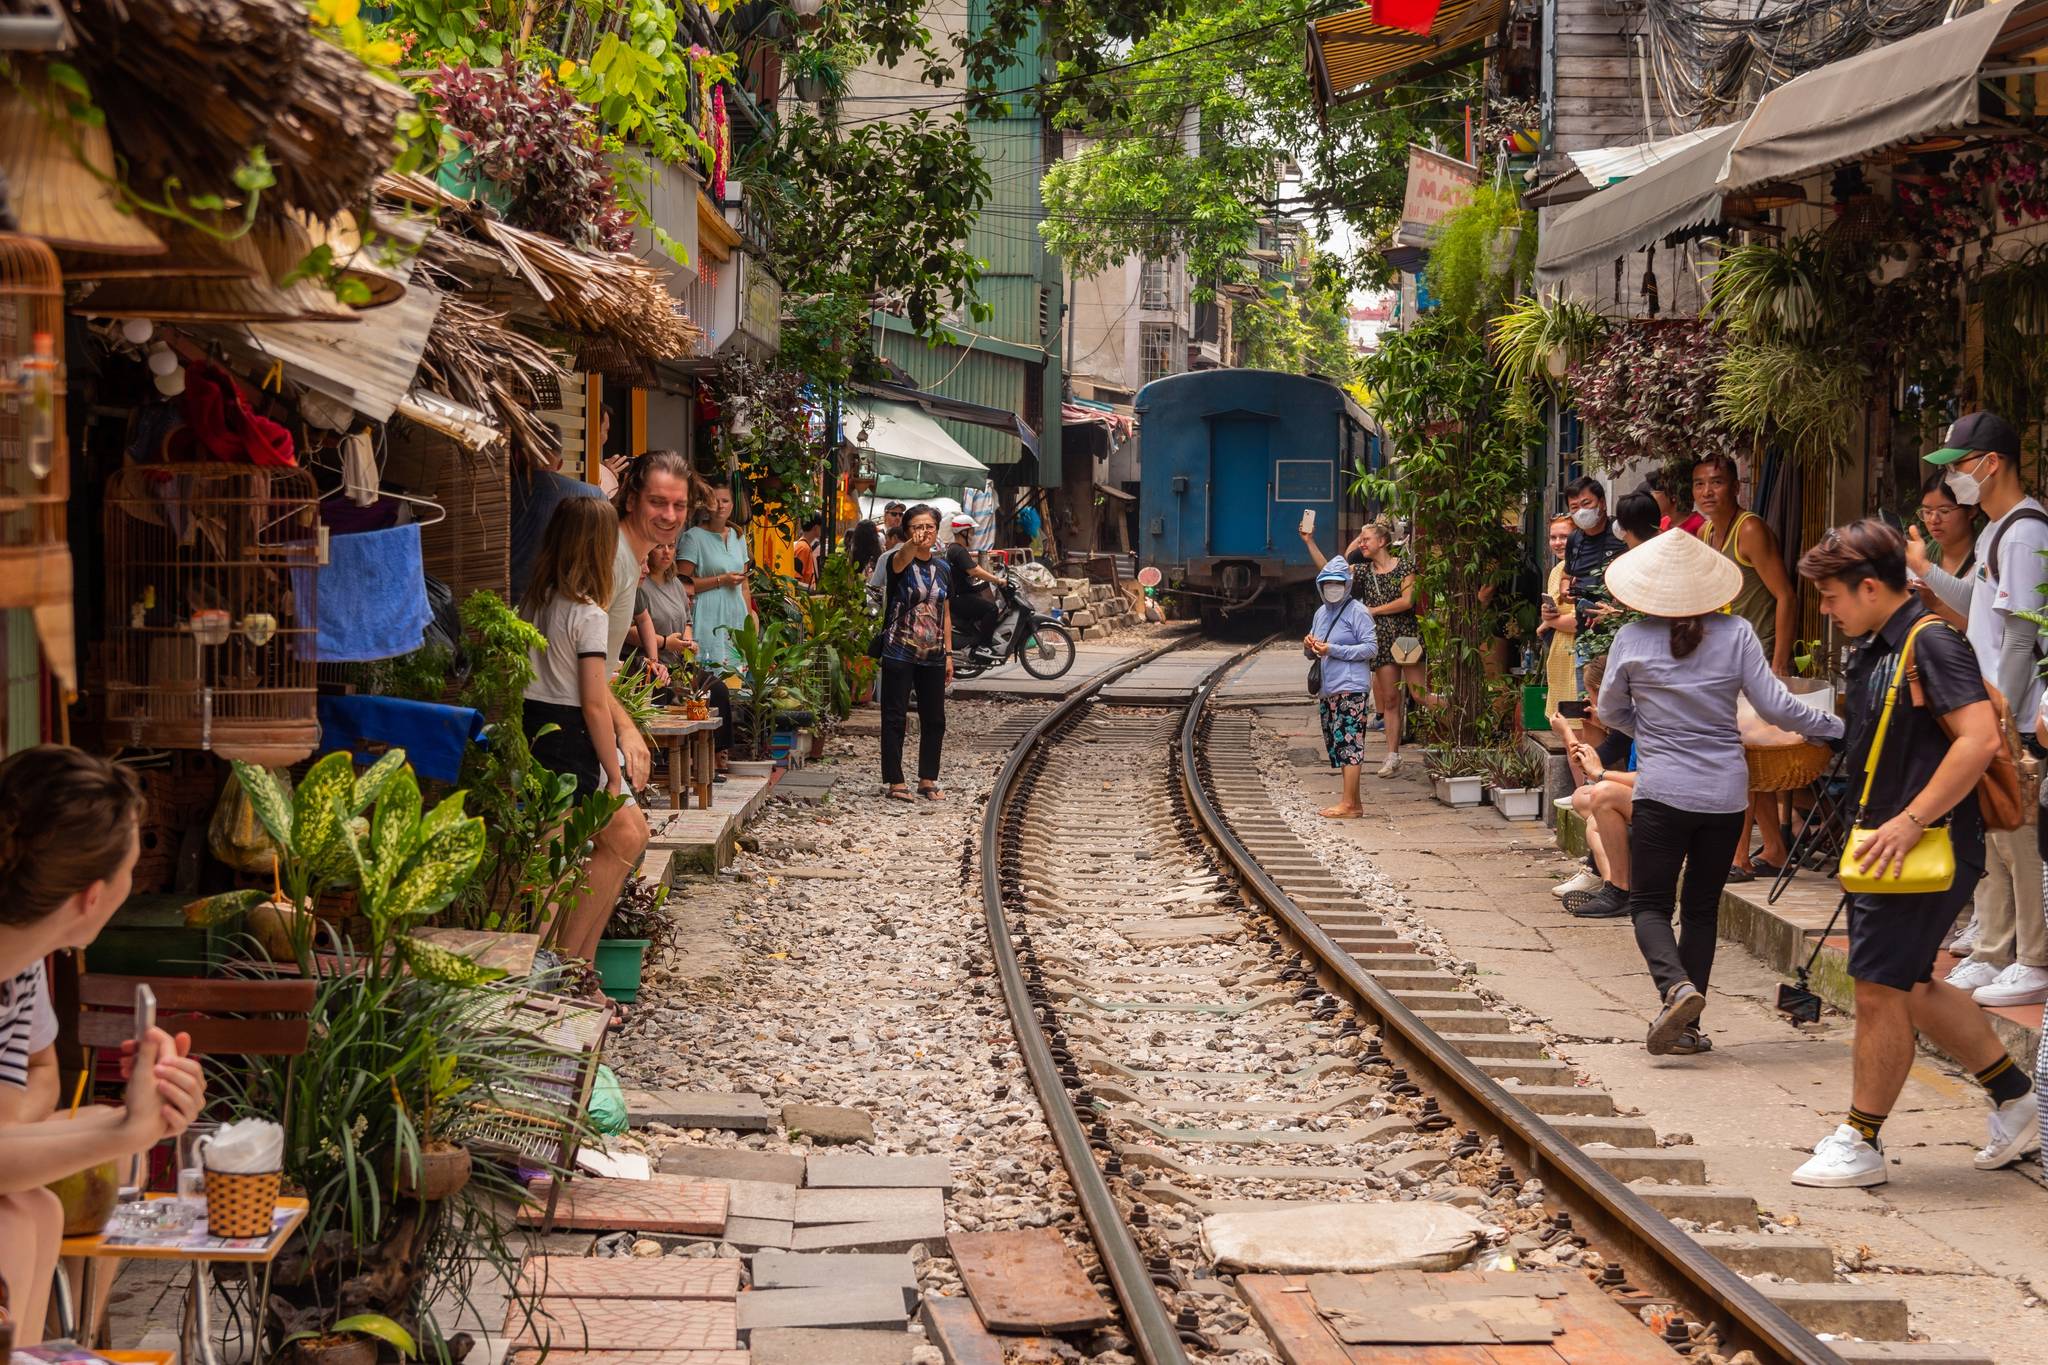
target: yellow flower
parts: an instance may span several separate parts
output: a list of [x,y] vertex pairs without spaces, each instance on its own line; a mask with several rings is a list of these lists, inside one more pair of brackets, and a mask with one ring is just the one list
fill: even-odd
[[565,59],[559,65],[556,74],[558,80],[565,83],[572,78],[576,70],[576,61],[569,59]]
[[374,64],[387,67],[396,66],[403,57],[403,49],[397,41],[383,40],[370,43],[364,48],[364,56]]
[[359,0],[314,0],[313,13],[316,24],[325,27],[343,27],[356,22],[359,12]]

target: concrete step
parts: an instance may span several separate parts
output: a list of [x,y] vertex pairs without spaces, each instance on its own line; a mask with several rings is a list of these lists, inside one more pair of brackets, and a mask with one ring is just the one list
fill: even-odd
[[1923,1342],[1889,1342],[1834,1340],[1828,1344],[1842,1360],[1869,1365],[1993,1365],[1994,1357],[1988,1352],[1959,1343]]
[[1624,1182],[1647,1178],[1661,1182],[1673,1181],[1683,1184],[1706,1184],[1705,1160],[1680,1148],[1631,1148],[1595,1146],[1586,1149],[1586,1154],[1605,1170]]
[[1694,1240],[1730,1268],[1745,1276],[1767,1273],[1804,1283],[1830,1283],[1833,1279],[1834,1260],[1831,1247],[1824,1241],[1804,1236],[1743,1233],[1700,1233],[1692,1235]]
[[1510,1085],[1505,1088],[1532,1111],[1542,1115],[1578,1114],[1583,1115],[1613,1115],[1616,1103],[1608,1092],[1581,1086]]
[[1536,1036],[1504,1033],[1446,1033],[1439,1034],[1448,1043],[1468,1057],[1537,1058],[1544,1056],[1544,1041]]
[[1808,1330],[1880,1341],[1903,1341],[1909,1335],[1907,1301],[1894,1293],[1864,1285],[1796,1283],[1757,1283],[1756,1288]]
[[1387,968],[1376,961],[1363,963],[1383,986],[1405,999],[1407,994],[1413,992],[1454,993],[1462,978],[1447,972],[1432,970],[1404,970]]
[[1472,1058],[1472,1062],[1482,1073],[1498,1081],[1516,1081],[1535,1086],[1562,1086],[1573,1078],[1573,1070],[1568,1064],[1548,1059],[1493,1058]]
[[1453,1011],[1478,1013],[1487,1009],[1486,1004],[1473,995],[1462,991],[1407,990],[1395,988],[1393,993],[1398,1001],[1412,1011]]
[[1416,1010],[1416,1016],[1419,1021],[1440,1034],[1504,1034],[1510,1031],[1513,1022],[1505,1016],[1486,1011],[1456,1011]]
[[1655,1127],[1645,1119],[1628,1117],[1561,1115],[1551,1119],[1552,1126],[1567,1139],[1582,1146],[1591,1142],[1602,1142],[1617,1148],[1654,1148],[1658,1145]]
[[1735,1229],[1749,1229],[1757,1226],[1757,1207],[1754,1197],[1747,1192],[1733,1188],[1703,1185],[1677,1186],[1632,1182],[1630,1188],[1647,1203],[1668,1218],[1681,1218],[1704,1224],[1720,1223]]

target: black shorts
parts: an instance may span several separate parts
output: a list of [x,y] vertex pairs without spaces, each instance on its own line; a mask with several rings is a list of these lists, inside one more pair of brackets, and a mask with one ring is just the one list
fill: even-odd
[[1932,980],[1933,968],[1942,944],[1964,907],[1968,906],[1983,870],[1959,863],[1953,885],[1946,891],[1915,895],[1851,894],[1848,913],[1849,971],[1853,979],[1905,991]]
[[[581,708],[531,700],[523,703],[523,726],[533,758],[548,771],[574,776],[577,784],[576,797],[580,800],[599,790],[603,782],[603,771]],[[535,736],[549,725],[556,727],[544,735]]]

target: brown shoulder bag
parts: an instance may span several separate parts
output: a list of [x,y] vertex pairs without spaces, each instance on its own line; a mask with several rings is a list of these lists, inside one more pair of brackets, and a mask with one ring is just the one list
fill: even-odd
[[[2033,823],[2037,817],[2040,782],[2040,764],[2020,746],[2006,699],[1996,686],[1986,681],[1986,690],[1993,709],[2000,742],[1999,751],[1977,783],[1976,794],[1983,823],[1989,831],[2012,831]],[[1907,670],[1913,705],[1924,706],[1924,696],[1918,677],[1916,665]],[[1936,718],[1945,734],[1955,737],[1946,714]]]

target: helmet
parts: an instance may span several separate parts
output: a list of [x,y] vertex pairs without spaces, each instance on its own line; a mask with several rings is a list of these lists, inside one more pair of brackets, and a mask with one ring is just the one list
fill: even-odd
[[950,529],[956,534],[963,531],[974,531],[979,528],[975,518],[963,512],[954,515],[950,521]]

